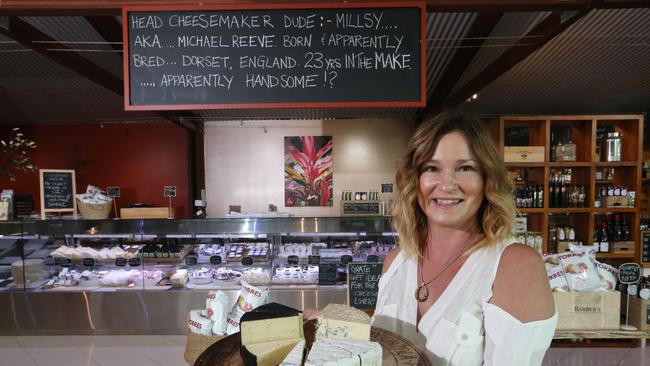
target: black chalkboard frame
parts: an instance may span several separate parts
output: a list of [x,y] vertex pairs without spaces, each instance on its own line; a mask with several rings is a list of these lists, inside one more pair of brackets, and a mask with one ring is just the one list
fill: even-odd
[[[122,7],[123,62],[124,82],[124,107],[126,111],[179,110],[219,109],[308,108],[365,107],[411,107],[420,108],[426,106],[426,14],[426,2],[415,1],[411,2],[381,2],[347,3],[315,3],[261,4],[240,4],[212,6],[126,6]],[[130,58],[129,45],[128,16],[129,12],[153,11],[207,11],[230,10],[256,10],[279,9],[353,9],[356,8],[420,8],[420,100],[408,101],[326,102],[294,102],[272,103],[184,104],[150,105],[131,105],[130,76]]]
[[[75,170],[51,169],[39,169],[40,195],[40,203],[41,219],[46,220],[46,214],[55,212],[59,213],[72,212],[74,219],[77,219],[77,210],[76,189],[76,185]],[[60,208],[53,209],[51,208],[46,208],[45,201],[44,178],[46,173],[66,173],[71,175],[72,189],[72,207]]]

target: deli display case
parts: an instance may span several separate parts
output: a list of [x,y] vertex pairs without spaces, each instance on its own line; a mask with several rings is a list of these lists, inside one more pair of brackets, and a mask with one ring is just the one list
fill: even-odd
[[8,334],[185,334],[188,311],[204,305],[208,291],[221,290],[234,294],[240,291],[242,281],[268,291],[268,301],[275,301],[299,308],[324,308],[329,302],[343,303],[347,302],[346,269],[349,262],[380,262],[395,245],[396,238],[388,217],[279,217],[275,218],[235,218],[191,220],[60,220],[10,221],[0,222],[0,308],[9,310],[0,314],[0,333]]

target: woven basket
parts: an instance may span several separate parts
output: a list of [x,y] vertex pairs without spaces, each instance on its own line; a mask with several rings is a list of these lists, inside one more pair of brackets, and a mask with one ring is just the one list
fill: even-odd
[[108,219],[112,206],[112,201],[110,202],[99,204],[90,204],[77,201],[79,210],[84,219]]
[[188,364],[193,365],[195,360],[210,346],[226,336],[219,336],[209,335],[211,336],[197,334],[192,332],[188,330],[187,341],[185,350],[184,355],[184,359]]

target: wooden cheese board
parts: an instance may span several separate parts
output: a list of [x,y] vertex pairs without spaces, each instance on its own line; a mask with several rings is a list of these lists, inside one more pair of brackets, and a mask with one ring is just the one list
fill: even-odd
[[[371,327],[371,340],[381,344],[383,351],[383,357],[382,366],[403,366],[407,365],[418,366],[431,366],[431,362],[421,349],[419,349],[409,341],[397,334],[377,327]],[[240,354],[240,333],[236,333],[222,339],[208,347],[195,361],[194,366],[243,366],[244,362]],[[315,331],[315,319],[305,322],[304,327],[305,338],[308,348],[313,343]]]

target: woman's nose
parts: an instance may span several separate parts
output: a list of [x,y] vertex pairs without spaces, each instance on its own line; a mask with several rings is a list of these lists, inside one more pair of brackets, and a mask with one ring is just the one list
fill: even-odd
[[455,171],[451,169],[444,169],[441,175],[441,188],[445,190],[448,190],[456,188],[457,186]]

